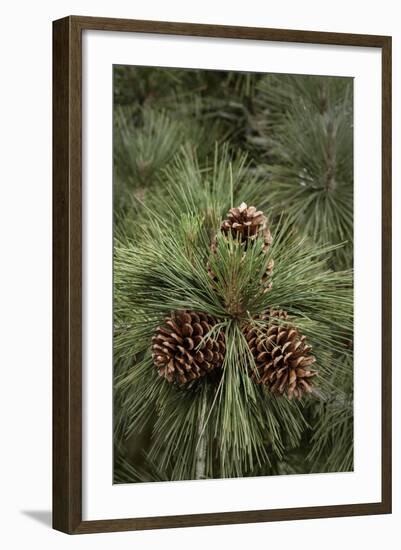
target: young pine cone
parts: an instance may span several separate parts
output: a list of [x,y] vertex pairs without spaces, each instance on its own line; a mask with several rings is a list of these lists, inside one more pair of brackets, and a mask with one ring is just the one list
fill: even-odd
[[[263,212],[259,211],[253,206],[248,206],[243,202],[239,207],[231,208],[228,213],[226,218],[221,224],[220,229],[223,235],[227,235],[231,234],[233,238],[238,240],[243,246],[246,251],[258,237],[262,237],[264,242],[262,252],[266,254],[272,242],[272,236],[267,224],[267,220]],[[266,292],[271,288],[272,284],[270,280],[273,270],[274,263],[271,258],[266,267],[266,270],[262,278],[261,282]],[[217,248],[216,238],[214,238],[211,247],[212,254],[216,252]],[[208,263],[209,276],[215,281],[216,277]]]
[[175,311],[171,316],[166,318],[164,324],[158,327],[156,334],[152,339],[152,355],[154,363],[158,370],[160,375],[170,382],[175,382],[182,385],[201,377],[215,369],[221,367],[224,359],[225,349],[225,340],[223,332],[219,332],[217,337],[203,339],[215,325],[215,320],[209,315],[201,312],[185,311]]
[[312,393],[313,379],[318,373],[309,367],[317,360],[311,353],[312,347],[307,345],[305,336],[301,335],[296,327],[286,322],[287,313],[283,311],[271,311],[268,315],[262,316],[262,319],[278,318],[281,322],[272,319],[267,325],[258,327],[254,326],[245,327],[245,336],[254,358],[256,369],[252,368],[251,377],[256,384],[263,384],[273,393],[281,395],[286,394],[290,400],[294,397],[300,399],[304,393]]

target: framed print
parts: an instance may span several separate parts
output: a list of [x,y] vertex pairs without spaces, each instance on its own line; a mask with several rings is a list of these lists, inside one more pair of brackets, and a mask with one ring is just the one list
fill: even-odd
[[53,282],[53,528],[70,534],[391,513],[391,37],[96,18],[72,16],[53,23]]

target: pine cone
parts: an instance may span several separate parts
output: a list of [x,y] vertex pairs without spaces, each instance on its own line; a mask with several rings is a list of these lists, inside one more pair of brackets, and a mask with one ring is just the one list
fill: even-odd
[[[222,223],[220,228],[221,232],[225,235],[231,234],[234,239],[238,239],[241,244],[243,244],[245,251],[258,237],[263,237],[264,242],[263,249],[263,253],[266,254],[272,242],[272,238],[271,233],[267,225],[267,220],[263,212],[259,211],[253,206],[248,207],[246,203],[242,202],[240,206],[229,210],[227,217]],[[268,262],[265,273],[261,281],[266,293],[272,286],[271,279],[274,263],[272,259]],[[212,242],[211,249],[212,253],[216,253],[217,247],[216,237]],[[211,278],[216,281],[216,277],[208,262],[208,271]]]
[[[271,392],[282,395],[286,393],[290,400],[293,396],[300,399],[304,393],[311,393],[313,384],[312,379],[318,373],[309,367],[316,361],[315,357],[310,353],[312,349],[306,342],[306,337],[300,334],[297,328],[286,321],[288,316],[285,311],[271,311],[267,314],[259,318],[265,320],[272,319],[267,325],[258,327],[252,326],[245,327],[245,336],[255,361],[256,369],[252,369],[251,376],[255,383],[266,385]],[[281,320],[278,323],[273,318]]]
[[245,250],[250,243],[262,235],[264,241],[264,245],[263,249],[266,253],[272,241],[272,237],[269,229],[267,226],[267,220],[262,211],[257,211],[255,206],[248,207],[246,203],[242,202],[240,206],[229,210],[227,217],[222,223],[220,228],[223,234],[227,235],[230,234],[236,239],[245,244]]
[[175,382],[182,385],[201,377],[213,370],[222,366],[225,352],[225,340],[223,332],[219,332],[217,339],[209,338],[203,341],[203,337],[210,331],[215,324],[215,320],[209,315],[201,312],[183,311],[175,311],[171,316],[166,318],[163,326],[159,326],[155,335],[152,340],[152,355],[155,366],[158,368],[159,374],[171,382]]

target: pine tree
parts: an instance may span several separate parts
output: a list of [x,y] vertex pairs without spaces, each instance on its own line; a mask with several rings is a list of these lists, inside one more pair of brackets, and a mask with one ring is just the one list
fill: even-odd
[[[353,468],[352,356],[352,233],[343,229],[352,225],[352,213],[344,203],[352,189],[347,142],[352,147],[350,92],[344,79],[322,79],[199,71],[117,67],[115,77],[115,150],[114,326],[115,482],[176,480],[349,470]],[[333,176],[337,185],[320,214],[316,205],[311,206],[311,192],[294,194],[303,162],[308,160],[313,150],[328,183]],[[296,146],[309,113],[310,129],[309,149],[289,158],[285,148]],[[331,176],[327,172],[327,155],[333,142],[336,168]],[[315,151],[312,140],[326,138]],[[337,130],[327,137],[332,122]],[[284,183],[292,188],[291,198]],[[294,134],[285,138],[291,126]]]

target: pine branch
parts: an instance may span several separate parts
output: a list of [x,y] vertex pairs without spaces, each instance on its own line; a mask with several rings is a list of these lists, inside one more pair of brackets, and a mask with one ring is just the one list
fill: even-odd
[[[120,68],[116,74],[116,96],[121,105],[115,120],[115,198],[114,305],[115,479],[117,483],[299,473],[311,471],[346,471],[352,468],[353,441],[352,380],[352,345],[353,323],[352,266],[352,95],[346,80],[277,76],[273,77],[136,68]],[[296,401],[274,394],[252,379],[256,361],[244,335],[244,327],[253,324],[261,330],[273,320],[260,318],[267,311],[284,309],[290,322],[310,341],[319,374],[313,394]],[[152,339],[167,315],[184,310],[203,312],[213,316],[217,322],[203,338],[212,339],[224,333],[226,349],[222,367],[182,387],[159,376],[152,355]],[[221,233],[220,226],[230,208],[243,202],[265,209],[274,240],[266,252],[263,237],[255,238],[248,248],[235,236]],[[141,453],[132,443],[142,437],[146,439]],[[260,284],[268,272],[272,289]],[[268,269],[274,259],[273,273]]]
[[296,227],[319,244],[326,243],[338,244],[347,241],[347,246],[333,252],[333,265],[340,269],[352,266],[353,214],[353,167],[352,84],[348,79],[319,77],[269,76],[260,82],[257,112],[251,120],[254,130],[254,137],[249,140],[260,154],[259,170],[267,175],[266,201],[274,206],[275,212],[285,211]]
[[[185,179],[180,194],[165,196],[163,206],[155,200],[143,222],[142,237],[137,243],[117,242],[115,249],[115,309],[118,326],[115,338],[116,358],[144,356],[117,379],[116,394],[122,393],[120,413],[124,418],[125,438],[140,430],[156,407],[156,416],[148,458],[173,479],[191,479],[199,475],[201,462],[206,477],[228,477],[245,476],[266,464],[276,464],[288,449],[296,447],[308,425],[302,411],[304,406],[268,395],[264,389],[254,384],[249,375],[250,352],[241,330],[242,322],[273,307],[284,307],[308,335],[315,349],[322,379],[322,392],[330,392],[330,378],[337,366],[334,343],[344,354],[346,339],[352,329],[352,278],[349,272],[333,272],[328,269],[326,259],[333,247],[311,248],[304,238],[299,238],[285,221],[275,233],[269,255],[262,254],[263,240],[258,240],[244,252],[239,242],[217,234],[217,249],[211,258],[210,229],[230,194],[230,179],[225,184],[209,171],[198,171],[197,178]],[[151,340],[157,327],[166,315],[184,309],[207,312],[220,320],[214,330],[225,331],[226,353],[219,383],[205,379],[194,382],[191,389],[175,388],[158,376],[150,355]],[[266,269],[271,254],[275,260],[273,287],[268,293],[260,292],[260,276]],[[219,282],[212,281],[207,269],[208,258]],[[205,445],[206,453],[199,454],[199,432]],[[214,216],[204,216],[211,203],[214,207]],[[200,422],[204,410],[208,411],[206,423]],[[237,185],[240,180],[234,177],[234,195],[238,192]],[[237,305],[234,313],[232,306],[235,295]]]

